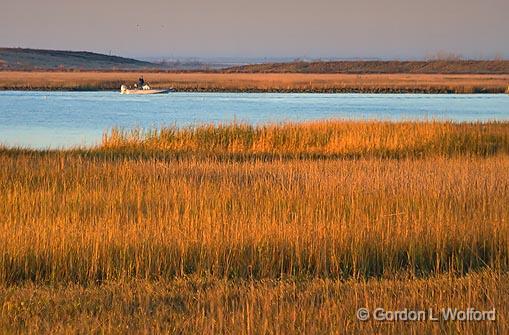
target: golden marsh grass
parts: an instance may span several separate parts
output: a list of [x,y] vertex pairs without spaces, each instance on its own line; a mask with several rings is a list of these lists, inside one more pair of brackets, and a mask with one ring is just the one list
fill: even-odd
[[[198,278],[180,278],[170,281],[140,281],[128,282],[118,281],[84,287],[80,285],[52,286],[38,286],[31,284],[14,287],[0,288],[0,304],[3,308],[0,320],[0,328],[7,333],[29,333],[58,334],[81,333],[143,334],[158,333],[195,334],[488,334],[504,334],[509,331],[507,319],[509,312],[506,298],[509,293],[509,278],[482,272],[461,277],[441,276],[436,278],[403,280],[342,281],[327,279],[315,279],[308,281],[276,281],[272,280],[246,281],[219,280]],[[490,310],[494,308],[497,312],[497,321],[477,322],[445,321],[400,322],[358,321],[355,316],[356,309],[366,307],[372,310],[377,307],[393,310],[406,308],[426,311],[430,308],[437,312],[448,306],[466,309],[473,306],[479,310]]]
[[157,279],[196,274],[227,278],[273,278],[298,277],[357,278],[403,273],[419,276],[445,272],[462,273],[487,267],[506,271],[508,267],[508,200],[509,160],[505,157],[488,158],[432,159],[421,161],[313,161],[220,163],[197,161],[98,161],[49,156],[2,158],[3,173],[2,184],[0,281],[6,284],[29,281],[44,283],[78,282],[84,284],[126,278]]
[[[309,73],[207,73],[193,72],[189,73],[161,72],[145,73],[145,78],[155,88],[167,88],[172,87],[180,91],[192,91],[263,92],[416,92],[439,93],[474,93],[478,92],[503,93],[509,84],[509,74],[349,74],[341,73],[331,74]],[[0,79],[0,89],[35,90],[119,90],[122,84],[136,83],[139,76],[143,72],[86,72],[2,71]]]
[[[244,125],[206,126],[184,129],[110,131],[97,148],[45,152],[11,149],[0,149],[0,325],[15,332],[148,332],[152,331],[220,333],[364,333],[439,332],[498,333],[508,329],[506,296],[509,264],[509,123],[379,122],[322,122],[251,127]],[[473,307],[499,310],[496,323],[362,323],[355,320],[355,308],[381,306],[392,307]]]
[[131,130],[113,129],[104,135],[100,149],[103,153],[110,150],[114,153],[119,151],[144,153],[159,152],[172,155],[187,154],[196,157],[215,157],[302,158],[417,158],[433,156],[448,156],[463,155],[486,156],[509,153],[509,127],[507,123],[499,122],[481,123],[423,122],[340,121],[331,120],[298,124],[293,123],[256,126],[242,124],[208,125],[185,128],[168,127],[157,129],[137,129]]

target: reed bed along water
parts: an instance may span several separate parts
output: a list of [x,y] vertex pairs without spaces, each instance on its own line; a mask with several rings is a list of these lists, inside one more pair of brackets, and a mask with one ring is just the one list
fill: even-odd
[[[509,124],[501,122],[462,124],[435,122],[326,122],[251,127],[244,125],[207,126],[184,129],[113,131],[106,135],[103,144],[93,149],[43,152],[11,149],[0,149],[0,325],[12,330],[59,332],[97,330],[109,332],[170,331],[216,333],[275,333],[386,332],[399,333],[405,329],[417,332],[498,332],[508,329],[508,305],[500,297],[507,293],[507,273],[509,269]],[[377,306],[386,302],[388,307],[459,307],[498,308],[497,322],[475,324],[451,322],[404,324],[362,323],[355,320],[355,308]]]
[[333,121],[321,121],[302,124],[295,123],[255,126],[243,124],[209,125],[185,128],[170,127],[157,129],[139,129],[129,130],[115,129],[104,135],[100,150],[109,151],[144,152],[157,151],[175,154],[191,154],[195,156],[247,156],[254,157],[325,158],[394,158],[436,156],[473,155],[487,156],[502,153],[509,154],[509,124],[505,122],[475,123],[429,122]]
[[[155,88],[167,88],[172,87],[179,91],[232,92],[375,92],[454,93],[503,93],[506,89],[509,82],[509,74],[408,74],[404,73],[388,74],[302,73],[212,73],[186,72],[182,73],[170,72],[145,73],[145,79]],[[141,73],[137,72],[86,72],[2,71],[0,79],[0,89],[22,90],[119,90],[122,84],[136,83]]]

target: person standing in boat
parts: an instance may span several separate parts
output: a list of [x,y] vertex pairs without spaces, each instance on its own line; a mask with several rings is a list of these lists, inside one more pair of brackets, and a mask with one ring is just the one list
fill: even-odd
[[143,76],[141,76],[138,81],[138,88],[141,89],[142,89],[145,84],[145,82]]

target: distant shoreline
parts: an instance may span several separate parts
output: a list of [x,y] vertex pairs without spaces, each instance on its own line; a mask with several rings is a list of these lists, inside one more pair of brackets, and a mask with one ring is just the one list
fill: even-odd
[[[451,90],[431,89],[425,89],[421,90],[417,89],[413,90],[399,89],[366,89],[362,90],[346,89],[317,90],[279,89],[258,90],[256,89],[240,89],[236,90],[230,89],[226,90],[216,89],[176,89],[171,93],[265,93],[269,94],[273,93],[290,94],[304,93],[315,94],[441,94],[445,95],[452,94],[507,94],[507,92],[482,90],[473,92],[456,92]],[[32,89],[10,89],[0,88],[0,92],[116,92],[116,89]]]
[[173,88],[179,92],[240,92],[287,93],[431,93],[439,94],[470,93],[505,93],[509,84],[509,74],[421,74],[409,73],[387,74],[297,73],[236,73],[214,72],[155,72],[139,70],[141,71],[87,71],[83,72],[63,71],[0,71],[0,90],[55,91],[117,91],[122,84],[134,84],[139,76],[143,75],[153,88]]

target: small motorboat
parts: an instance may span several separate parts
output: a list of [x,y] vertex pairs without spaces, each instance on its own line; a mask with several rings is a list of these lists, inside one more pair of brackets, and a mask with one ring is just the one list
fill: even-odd
[[120,93],[123,94],[135,94],[139,95],[158,94],[164,94],[175,91],[172,89],[151,89],[149,85],[145,84],[140,88],[136,87],[131,89],[126,86],[127,85],[122,85],[121,88]]

